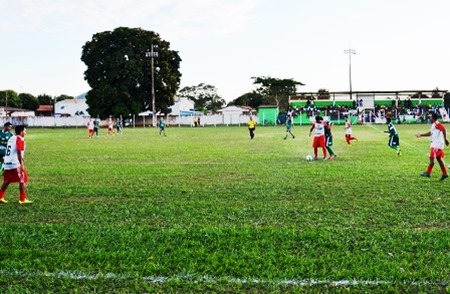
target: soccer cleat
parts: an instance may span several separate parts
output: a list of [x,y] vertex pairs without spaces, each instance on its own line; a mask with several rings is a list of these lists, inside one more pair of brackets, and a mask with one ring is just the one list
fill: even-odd
[[336,155],[333,155],[328,158],[331,160],[336,158]]
[[3,198],[1,198],[0,201],[0,203],[6,204],[8,201],[7,201]]
[[23,200],[25,201],[20,201],[19,199],[19,204],[29,204],[33,203],[33,202],[27,199]]
[[286,137],[282,138],[285,140],[288,138]]
[[420,175],[420,176],[425,177],[426,177],[430,178],[430,174],[427,172],[422,172]]
[[325,161],[328,159],[325,157],[323,157],[322,160]]
[[440,179],[440,181],[442,181],[449,177],[448,174],[443,174]]
[[399,148],[397,151],[397,156],[401,156],[402,154]]
[[292,139],[295,139],[295,136],[292,136]]

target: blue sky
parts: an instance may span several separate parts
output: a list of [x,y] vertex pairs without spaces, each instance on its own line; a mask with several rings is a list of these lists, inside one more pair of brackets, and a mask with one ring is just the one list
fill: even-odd
[[332,91],[349,91],[349,59],[343,50],[351,48],[357,52],[352,57],[352,77],[353,91],[369,91],[450,89],[450,37],[447,32],[450,27],[450,1],[446,0],[264,0],[194,0],[113,1],[99,0],[0,0],[0,90],[11,89],[21,93],[57,95],[64,94],[76,96],[90,89],[83,76],[86,67],[81,61],[81,48],[95,33],[113,30],[119,26],[136,27],[157,32],[165,40],[171,43],[171,49],[178,51],[183,61],[180,69],[182,73],[181,87],[206,83],[216,87],[220,96],[228,102],[255,88],[250,77],[269,76],[280,78],[291,78],[307,84],[298,91],[316,91],[323,88]]

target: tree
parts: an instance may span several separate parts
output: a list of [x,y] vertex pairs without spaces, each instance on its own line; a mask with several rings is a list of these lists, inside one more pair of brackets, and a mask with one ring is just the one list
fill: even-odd
[[181,89],[178,94],[181,98],[182,97],[188,98],[194,102],[194,106],[195,110],[200,111],[205,113],[209,111],[210,112],[214,113],[225,105],[225,100],[220,97],[217,93],[217,90],[214,86],[201,83],[196,86],[188,86]]
[[6,90],[4,91],[0,91],[0,105],[5,106],[9,108],[11,107],[14,108],[22,108],[22,102],[17,94],[18,93],[12,90]]
[[75,97],[63,94],[61,95],[60,95],[56,97],[55,98],[55,102],[61,101],[69,99],[75,99]]
[[288,109],[288,96],[296,93],[296,89],[297,85],[304,85],[303,83],[296,81],[292,79],[281,79],[269,77],[252,77],[254,84],[259,86],[256,91],[261,94],[264,98],[264,102],[270,104],[275,104],[280,110],[285,111]]
[[328,90],[326,89],[319,89],[318,92],[317,99],[324,99],[326,100],[330,98],[330,94]]
[[444,95],[444,106],[447,110],[448,109],[450,108],[450,92],[446,92]]
[[151,104],[152,98],[151,93],[152,71],[150,54],[152,46],[158,54],[154,59],[154,82],[156,109],[166,113],[169,106],[173,104],[175,94],[179,87],[181,74],[179,70],[181,59],[176,51],[170,50],[170,43],[161,39],[157,33],[137,28],[118,27],[114,30],[94,34],[92,40],[85,43],[83,47],[81,60],[86,64],[85,79],[92,89],[87,93],[86,102],[89,106],[89,114],[98,115],[102,117],[135,114],[145,110],[151,110]]
[[248,106],[252,107],[253,108],[257,108],[261,105],[263,104],[263,96],[257,92],[253,91],[242,95],[229,103],[229,105]]
[[49,95],[45,94],[41,94],[37,96],[38,101],[40,105],[53,105],[53,97]]
[[17,96],[19,96],[19,98],[22,102],[22,108],[35,111],[39,108],[39,102],[37,98],[31,94],[27,93],[21,93]]

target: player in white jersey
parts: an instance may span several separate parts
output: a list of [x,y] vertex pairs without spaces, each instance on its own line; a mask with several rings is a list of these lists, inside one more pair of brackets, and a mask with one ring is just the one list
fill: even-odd
[[351,147],[351,140],[357,140],[357,138],[353,136],[352,135],[352,125],[348,117],[349,116],[345,116],[344,118],[345,122],[345,138],[348,145],[349,146]]
[[6,154],[4,158],[4,162],[3,183],[0,189],[0,203],[6,204],[7,202],[4,198],[7,189],[10,183],[19,183],[19,204],[28,204],[33,202],[26,198],[26,183],[28,182],[28,178],[25,167],[24,163],[25,143],[25,138],[24,138],[26,130],[24,125],[19,125],[15,127],[15,135],[11,137],[8,141],[6,150]]
[[323,122],[323,118],[320,116],[316,116],[315,119],[315,123],[312,124],[309,135],[310,137],[314,129],[314,135],[313,142],[312,146],[314,151],[314,160],[317,160],[318,156],[318,147],[322,148],[323,156],[323,160],[326,160],[327,153],[325,143],[325,125]]
[[417,138],[424,137],[431,137],[429,160],[430,159],[427,170],[420,175],[426,177],[430,178],[432,170],[434,166],[434,159],[436,159],[441,169],[442,175],[440,179],[441,181],[449,177],[443,160],[444,156],[444,146],[448,146],[449,142],[446,135],[446,130],[443,124],[438,121],[438,117],[436,113],[431,113],[431,124],[432,122],[431,130],[425,133],[417,133],[416,136]]
[[91,117],[86,124],[87,125],[88,131],[88,136],[89,138],[93,138],[94,132],[94,121]]

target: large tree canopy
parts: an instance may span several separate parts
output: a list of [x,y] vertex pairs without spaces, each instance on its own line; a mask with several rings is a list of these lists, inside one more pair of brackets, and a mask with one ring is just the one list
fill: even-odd
[[231,102],[227,105],[245,106],[249,106],[253,108],[257,108],[261,105],[263,104],[263,97],[261,94],[254,91],[255,92],[250,92],[242,95]]
[[22,102],[22,108],[35,111],[39,108],[39,102],[37,98],[31,94],[27,93],[21,93],[17,96],[19,96],[19,98]]
[[12,90],[6,90],[4,91],[0,91],[0,105],[3,105],[9,107],[17,108],[21,108],[22,106],[22,102],[17,94],[18,93]]
[[167,113],[168,106],[172,105],[179,86],[181,75],[179,70],[181,59],[176,51],[170,50],[170,43],[161,39],[157,33],[137,28],[118,27],[114,30],[95,34],[83,47],[81,60],[86,64],[85,79],[92,89],[87,94],[86,101],[90,115],[102,117],[135,114],[145,110],[151,110],[152,69],[150,53],[153,47],[158,56],[153,58],[154,62],[154,82],[156,109]]
[[216,87],[206,84],[202,83],[196,86],[188,86],[181,89],[178,94],[179,96],[188,98],[194,102],[194,106],[195,110],[203,112],[210,112],[215,113],[218,109],[222,108],[226,101],[218,95]]
[[257,92],[264,96],[264,102],[270,104],[275,104],[282,111],[286,111],[288,108],[288,96],[296,93],[296,89],[297,85],[304,85],[303,83],[296,81],[292,79],[281,79],[269,77],[252,77],[255,85],[259,85]]

